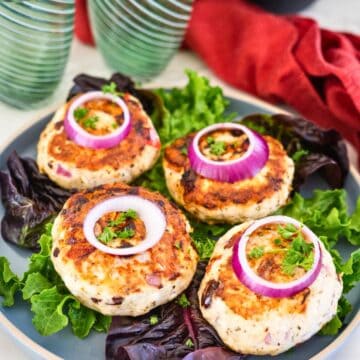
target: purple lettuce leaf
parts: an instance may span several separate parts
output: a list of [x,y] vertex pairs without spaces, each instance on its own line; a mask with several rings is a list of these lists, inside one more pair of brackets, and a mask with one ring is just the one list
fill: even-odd
[[8,171],[0,171],[0,185],[2,202],[5,209],[5,214],[1,222],[1,234],[4,239],[19,246],[36,250],[38,249],[38,245],[37,241],[47,222],[52,220],[61,208],[66,200],[71,194],[70,192],[62,189],[50,180],[47,176],[40,174],[37,166],[34,160],[29,158],[20,158],[15,151],[9,157],[7,163]]
[[[202,317],[199,307],[197,295],[197,291],[205,269],[206,263],[201,261],[191,284],[185,293],[191,304],[189,307],[183,308],[176,300],[155,309],[150,313],[139,317],[114,317],[111,327],[106,340],[106,360],[159,360],[166,359],[179,360],[188,356],[187,359],[211,359],[222,360],[239,360],[245,358],[226,349],[214,330]],[[150,325],[150,319],[153,315],[157,317],[158,321],[155,325]]]
[[280,114],[271,115],[259,114],[254,114],[245,117],[242,121],[244,124],[262,134],[270,135],[278,139],[283,145],[287,152],[295,160],[295,173],[293,186],[296,191],[313,174],[319,172],[332,188],[342,188],[349,170],[349,163],[346,146],[344,141],[340,134],[335,130],[322,129],[311,122],[296,116]]

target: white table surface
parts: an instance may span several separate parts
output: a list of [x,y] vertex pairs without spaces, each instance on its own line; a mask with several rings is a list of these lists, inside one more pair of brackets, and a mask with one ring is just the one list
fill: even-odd
[[[20,111],[0,102],[0,143],[6,141],[14,132],[19,130],[26,122],[44,115],[62,103],[72,82],[72,78],[78,73],[85,72],[98,76],[109,76],[112,72],[106,66],[96,50],[74,41],[69,62],[63,80],[56,93],[44,108],[40,110]],[[301,13],[305,15],[317,19],[322,26],[341,31],[348,31],[360,34],[360,0],[352,0],[341,1],[336,0],[318,0],[314,4]],[[177,54],[164,72],[147,86],[180,86],[186,83],[186,78],[184,74],[184,69],[191,68],[210,78],[214,84],[221,85],[227,95],[240,96],[245,99],[252,97],[236,89],[229,87],[214,76],[204,63],[191,53],[182,51]],[[0,343],[1,359],[14,360],[29,360],[30,358],[26,351],[7,333],[0,328]],[[331,360],[351,360],[360,359],[360,327],[358,327],[335,354],[331,355]]]

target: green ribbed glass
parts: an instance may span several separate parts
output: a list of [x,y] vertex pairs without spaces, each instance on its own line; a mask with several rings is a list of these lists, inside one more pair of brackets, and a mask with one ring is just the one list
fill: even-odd
[[177,51],[182,42],[191,13],[193,0],[91,0],[89,3],[90,17],[96,43],[106,62],[112,69],[119,71],[141,81],[149,80],[162,72],[172,57]]
[[41,105],[54,91],[61,80],[68,58],[73,36],[73,24],[75,7],[74,0],[31,0],[29,1],[0,1],[0,100],[19,108],[25,109]]

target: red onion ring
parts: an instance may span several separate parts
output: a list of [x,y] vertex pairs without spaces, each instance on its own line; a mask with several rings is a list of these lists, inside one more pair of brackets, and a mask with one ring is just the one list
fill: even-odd
[[[232,183],[254,177],[265,165],[269,157],[269,148],[264,138],[259,134],[242,125],[234,123],[219,123],[207,127],[198,132],[189,146],[188,150],[190,165],[195,172],[207,178],[219,181]],[[200,152],[199,145],[200,140],[205,134],[222,129],[227,129],[240,130],[248,137],[249,143],[249,147],[243,156],[236,160],[224,161],[220,162],[209,159]]]
[[[70,139],[79,145],[90,148],[97,149],[111,148],[119,144],[129,133],[131,129],[130,114],[127,106],[121,98],[115,95],[98,91],[92,91],[86,93],[75,99],[68,109],[64,122],[64,127],[67,134]],[[124,121],[119,127],[109,134],[98,136],[89,133],[80,126],[74,117],[74,110],[86,102],[95,99],[106,99],[115,103],[123,109]]]
[[[322,261],[322,256],[320,244],[318,237],[307,227],[296,220],[292,218],[284,216],[270,216],[256,221],[251,225],[247,229],[236,243],[233,249],[232,265],[235,273],[240,281],[251,290],[256,293],[267,297],[278,298],[290,297],[300,292],[311,285],[315,280],[320,272]],[[250,236],[259,227],[270,223],[286,224],[291,223],[298,228],[302,227],[302,231],[312,242],[314,246],[314,262],[312,268],[302,277],[294,281],[287,283],[274,283],[266,280],[260,277],[250,268],[246,255],[246,246]]]
[[[154,246],[162,237],[165,231],[166,225],[166,221],[165,216],[158,206],[154,203],[139,196],[131,195],[124,195],[110,198],[94,206],[88,213],[85,218],[83,225],[83,231],[86,238],[89,243],[101,251],[114,255],[122,255],[120,256],[132,255],[144,252]],[[94,232],[95,223],[105,214],[111,212],[120,212],[129,210],[130,209],[134,209],[144,223],[146,230],[146,235],[144,240],[139,244],[135,246],[127,248],[113,248],[106,245],[97,239]]]

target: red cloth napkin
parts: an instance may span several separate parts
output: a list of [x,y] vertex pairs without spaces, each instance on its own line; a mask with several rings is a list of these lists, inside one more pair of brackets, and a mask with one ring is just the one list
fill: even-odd
[[324,127],[337,129],[360,150],[360,36],[321,30],[315,21],[297,16],[286,17],[270,14],[244,0],[196,0],[185,43],[201,56],[208,65],[221,78],[232,85],[272,102],[282,102],[290,105],[307,118]]
[[87,0],[76,0],[75,5],[75,11],[74,28],[76,36],[80,40],[84,43],[89,45],[93,45],[95,44],[91,30],[87,9]]

